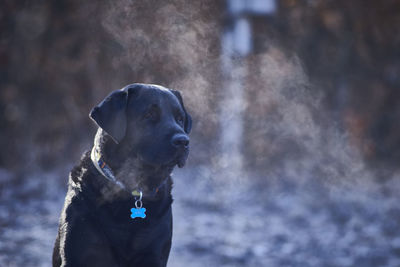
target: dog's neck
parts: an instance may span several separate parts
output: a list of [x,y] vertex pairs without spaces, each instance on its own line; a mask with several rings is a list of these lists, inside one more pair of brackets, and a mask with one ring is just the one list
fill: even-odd
[[153,166],[146,164],[131,152],[129,153],[114,143],[114,141],[102,130],[100,128],[96,135],[93,149],[92,150],[91,157],[92,161],[96,168],[104,177],[117,185],[122,189],[129,192],[140,190],[142,191],[145,197],[153,197],[161,187],[164,186],[171,174],[173,167],[157,166]]

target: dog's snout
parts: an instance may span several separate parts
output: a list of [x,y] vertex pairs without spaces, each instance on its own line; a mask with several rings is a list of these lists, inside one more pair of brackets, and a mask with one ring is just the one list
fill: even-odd
[[189,144],[189,139],[187,135],[181,134],[177,134],[172,137],[172,144],[176,147],[187,147]]

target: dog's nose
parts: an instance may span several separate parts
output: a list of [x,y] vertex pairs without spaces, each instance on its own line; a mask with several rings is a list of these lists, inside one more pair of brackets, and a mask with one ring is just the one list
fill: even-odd
[[187,147],[189,144],[189,140],[188,136],[187,136],[183,134],[176,134],[178,135],[174,135],[172,139],[172,144],[176,147]]

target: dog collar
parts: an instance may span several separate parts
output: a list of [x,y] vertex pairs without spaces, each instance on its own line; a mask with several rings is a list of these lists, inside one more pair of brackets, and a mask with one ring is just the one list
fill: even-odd
[[[143,206],[142,200],[143,194],[142,190],[139,188],[132,191],[129,191],[124,184],[117,180],[112,170],[101,157],[100,152],[93,146],[91,153],[91,159],[93,163],[96,168],[105,178],[119,186],[122,189],[130,193],[135,199],[135,208],[131,209],[131,219],[138,218],[145,218],[146,216],[145,211],[147,210]],[[154,196],[158,193],[160,188],[165,185],[168,179],[168,176],[152,193],[150,196]]]
[[94,146],[91,152],[91,159],[94,165],[99,172],[106,178],[112,182],[118,185],[118,186],[126,191],[128,191],[126,187],[119,181],[116,179],[110,167],[106,164],[104,160],[102,160],[101,155],[98,150],[97,151]]

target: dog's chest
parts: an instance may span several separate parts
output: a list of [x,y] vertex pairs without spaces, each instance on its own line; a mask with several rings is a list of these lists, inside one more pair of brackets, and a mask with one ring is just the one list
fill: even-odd
[[150,217],[143,219],[140,218],[130,219],[129,224],[126,224],[118,226],[110,227],[106,230],[108,241],[111,245],[113,251],[117,254],[117,258],[123,259],[128,262],[139,260],[139,255],[150,251],[158,255],[162,254],[163,249],[165,245],[171,242],[172,234],[172,215],[170,209],[164,217],[155,219]]

